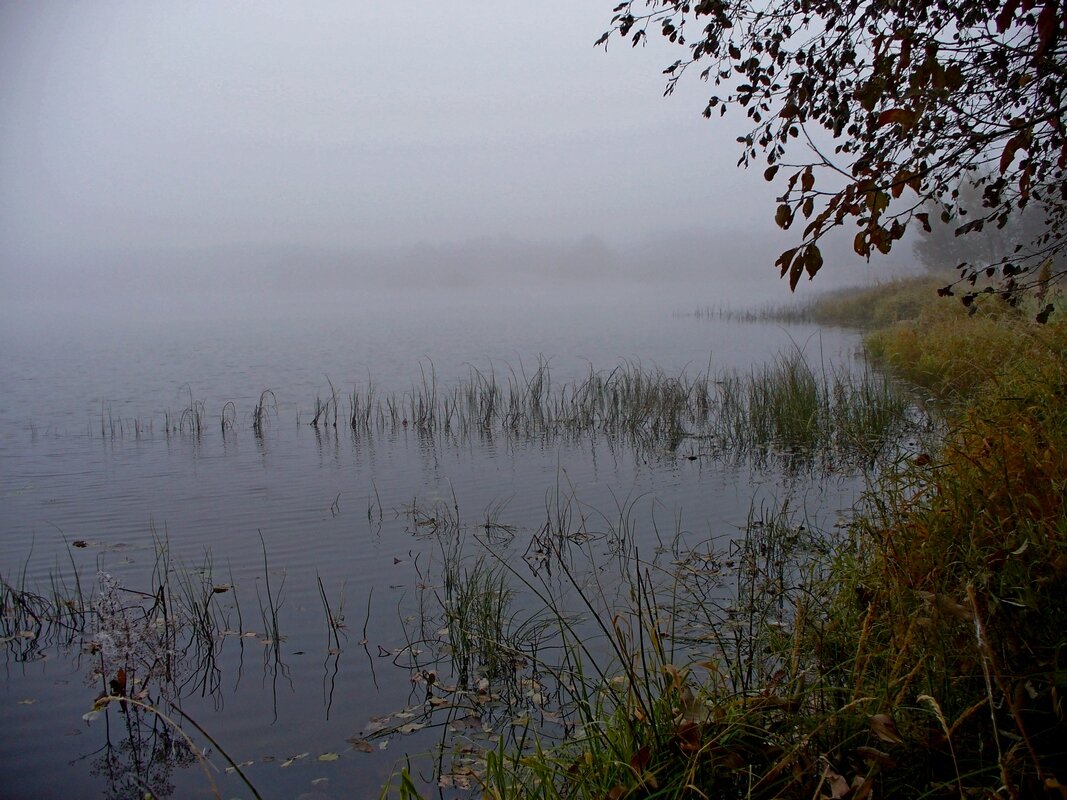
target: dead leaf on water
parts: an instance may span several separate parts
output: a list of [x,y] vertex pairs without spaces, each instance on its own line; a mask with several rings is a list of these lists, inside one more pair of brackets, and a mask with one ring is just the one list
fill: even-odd
[[390,717],[386,716],[384,717],[372,717],[363,729],[363,733],[367,735],[373,734],[386,728],[390,720]]
[[328,752],[319,755],[317,760],[321,762],[330,762],[335,761],[339,759],[339,754],[335,752]]
[[420,723],[412,722],[401,726],[398,728],[398,732],[405,735],[412,733],[425,727],[426,723]]
[[374,751],[373,745],[365,739],[355,737],[351,737],[346,740],[352,747],[355,751],[366,753],[370,753]]
[[295,761],[303,759],[309,756],[309,752],[304,752],[304,753],[293,756],[283,762],[280,766],[284,768],[290,767]]
[[23,699],[18,701],[18,705],[31,705],[35,704],[39,701],[33,698]]

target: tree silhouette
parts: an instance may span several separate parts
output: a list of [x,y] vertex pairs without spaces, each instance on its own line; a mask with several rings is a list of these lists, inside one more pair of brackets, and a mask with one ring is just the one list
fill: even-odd
[[[854,250],[862,257],[888,252],[912,226],[931,231],[931,208],[947,223],[957,220],[956,235],[965,236],[991,226],[1002,228],[1023,212],[1041,222],[1035,235],[995,261],[962,264],[958,282],[971,294],[980,275],[1001,276],[1000,291],[1012,301],[1040,266],[1063,250],[1067,228],[1067,31],[1067,0],[665,0],[631,0],[617,4],[611,28],[595,43],[607,45],[614,35],[638,45],[657,33],[686,53],[665,69],[667,95],[692,70],[715,87],[704,116],[741,108],[754,126],[740,142],[739,167],[765,160],[764,178],[785,184],[773,218],[784,230],[803,220],[798,244],[781,254],[775,263],[794,289],[803,274],[814,277],[823,263],[818,241],[836,227],[855,225]],[[982,203],[962,220],[958,207],[961,185],[976,188]]]

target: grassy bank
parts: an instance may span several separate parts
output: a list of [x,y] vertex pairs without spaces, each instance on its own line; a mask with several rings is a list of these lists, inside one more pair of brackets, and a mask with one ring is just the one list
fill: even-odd
[[[845,531],[816,535],[783,512],[749,527],[738,560],[736,598],[726,609],[699,598],[700,573],[677,571],[674,591],[656,594],[639,563],[630,578],[631,603],[603,624],[617,656],[603,679],[574,685],[574,734],[562,743],[503,748],[486,756],[484,796],[498,798],[836,797],[1065,797],[1067,781],[1067,517],[1067,326],[1059,319],[1044,327],[993,299],[973,313],[919,285],[902,285],[879,299],[892,323],[867,334],[873,357],[938,397],[948,428],[939,449],[903,460],[881,476]],[[863,316],[872,298],[834,296],[832,313],[839,321]],[[702,635],[679,623],[703,612],[706,624]]]

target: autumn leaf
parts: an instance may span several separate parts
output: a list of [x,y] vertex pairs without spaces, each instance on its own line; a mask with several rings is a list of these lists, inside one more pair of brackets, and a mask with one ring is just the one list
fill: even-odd
[[870,716],[868,719],[869,726],[876,737],[882,741],[893,744],[901,744],[905,741],[900,734],[891,716],[883,713]]
[[775,217],[775,221],[778,226],[783,229],[788,229],[792,222],[793,216],[791,208],[788,204],[782,204],[778,206]]
[[810,278],[814,278],[816,274],[823,265],[823,258],[820,250],[817,245],[812,244],[807,249],[805,260],[805,269]]
[[798,248],[792,248],[782,253],[777,260],[776,263],[780,270],[780,277],[784,277],[790,269],[790,265]]
[[998,33],[1004,33],[1010,26],[1016,12],[1020,4],[1020,0],[1007,0],[996,18],[996,25]]
[[1025,143],[1024,133],[1018,133],[1007,142],[1001,156],[1000,163],[1000,174],[1004,174],[1010,166],[1015,157],[1016,153]]
[[894,108],[882,112],[878,117],[877,126],[881,127],[895,123],[900,125],[903,131],[907,131],[913,126],[917,118],[917,114],[913,111],[901,108]]

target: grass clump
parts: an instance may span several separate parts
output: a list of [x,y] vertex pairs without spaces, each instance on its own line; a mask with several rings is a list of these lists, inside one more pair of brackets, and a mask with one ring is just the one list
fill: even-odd
[[[944,285],[944,281],[932,276],[923,276],[908,278],[900,278],[864,288],[847,288],[829,292],[816,298],[809,306],[810,320],[818,324],[875,329],[914,319],[937,299],[937,290]],[[958,301],[947,298],[937,305],[959,305]]]

